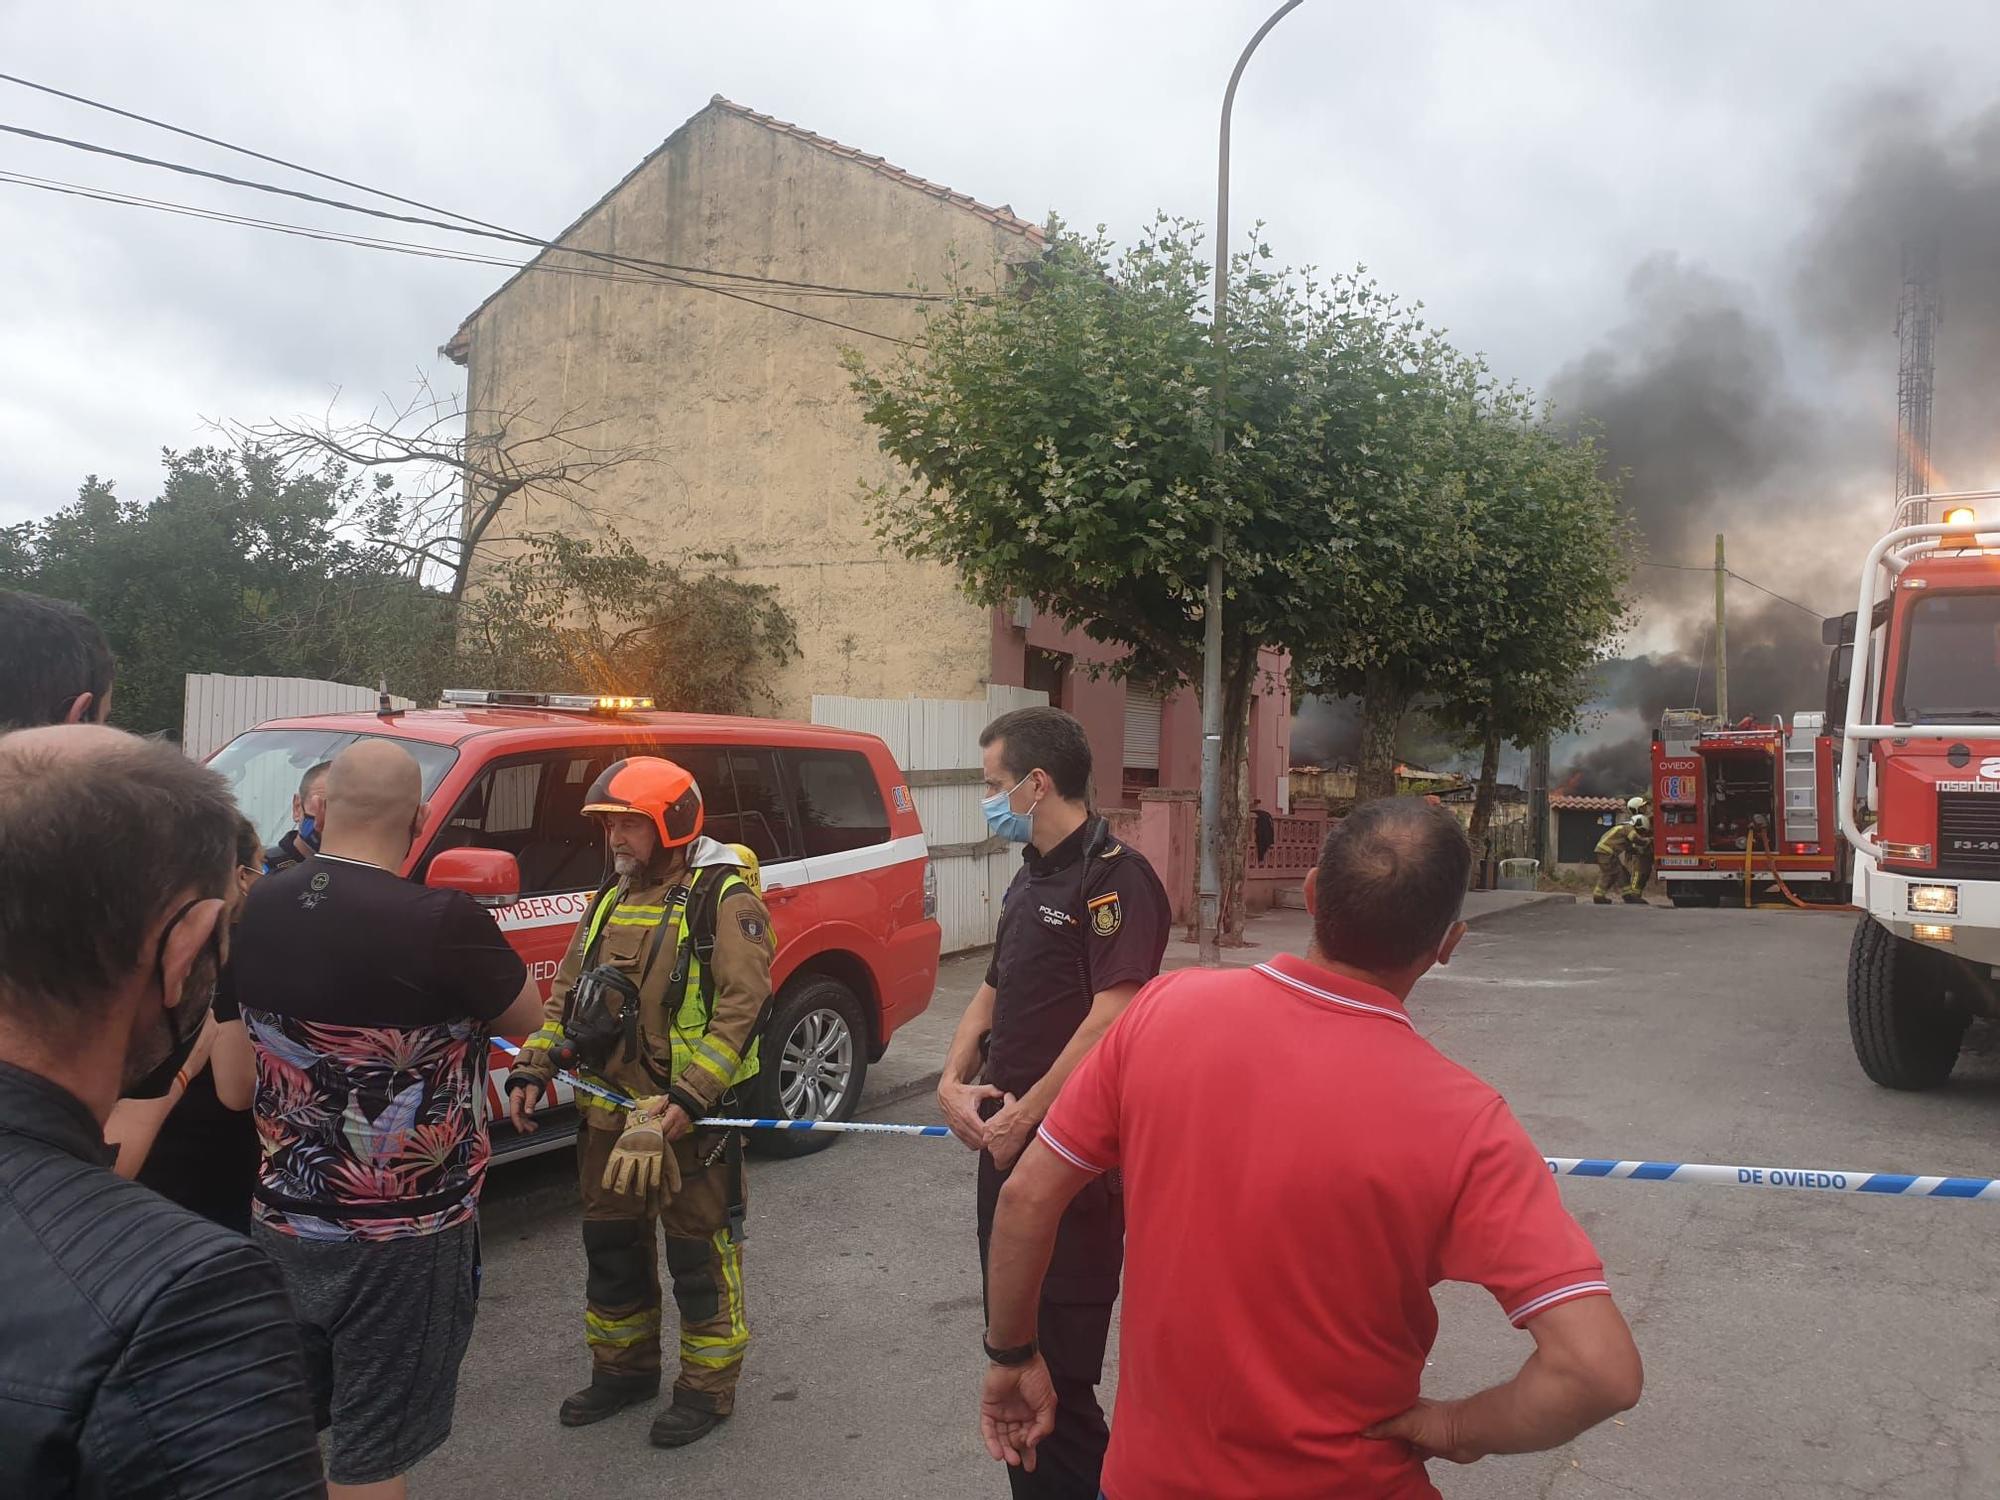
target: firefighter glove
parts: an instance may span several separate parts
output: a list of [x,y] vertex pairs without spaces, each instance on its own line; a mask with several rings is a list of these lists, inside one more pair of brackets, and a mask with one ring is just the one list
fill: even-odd
[[666,1101],[638,1101],[607,1162],[601,1185],[605,1190],[627,1196],[664,1202],[680,1192],[682,1181],[679,1163],[665,1139],[660,1116],[663,1111],[648,1108]]

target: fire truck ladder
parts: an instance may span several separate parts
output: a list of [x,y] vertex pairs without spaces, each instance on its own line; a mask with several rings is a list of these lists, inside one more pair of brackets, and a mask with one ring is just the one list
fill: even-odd
[[1824,712],[1801,712],[1794,715],[1790,732],[1783,746],[1782,784],[1783,839],[1785,845],[1819,844],[1821,839],[1817,790],[1816,741],[1823,731],[1825,716]]

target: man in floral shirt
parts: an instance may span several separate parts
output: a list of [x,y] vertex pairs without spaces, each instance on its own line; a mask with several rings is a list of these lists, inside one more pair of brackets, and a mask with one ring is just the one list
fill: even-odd
[[400,1496],[405,1472],[449,1436],[458,1370],[470,1337],[477,1287],[477,1202],[489,1152],[484,1110],[489,1035],[532,1030],[541,1012],[538,990],[486,911],[465,894],[415,885],[397,874],[424,819],[419,768],[405,750],[385,740],[363,740],[337,756],[327,775],[319,857],[266,879],[251,893],[235,943],[235,988],[258,1058],[255,1118],[264,1153],[256,1191],[254,1235],[282,1270],[302,1326],[311,1373],[331,1426],[330,1487],[388,1486],[370,1493]]

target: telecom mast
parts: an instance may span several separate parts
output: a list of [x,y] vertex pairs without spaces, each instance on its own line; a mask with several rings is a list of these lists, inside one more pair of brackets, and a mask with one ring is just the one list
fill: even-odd
[[1933,489],[1931,462],[1936,330],[1938,321],[1938,238],[1932,231],[1911,233],[1902,246],[1902,282],[1897,315],[1899,346],[1896,500]]

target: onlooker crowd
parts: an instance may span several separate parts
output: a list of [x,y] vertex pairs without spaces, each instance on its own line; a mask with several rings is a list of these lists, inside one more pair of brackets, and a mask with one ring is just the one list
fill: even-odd
[[[525,1035],[547,1020],[538,988],[488,912],[468,896],[401,877],[427,815],[418,763],[390,740],[364,738],[303,776],[286,836],[266,851],[218,776],[163,746],[107,728],[116,668],[102,633],[73,606],[0,590],[0,1277],[0,1496],[267,1497],[404,1494],[408,1469],[446,1440],[480,1290],[479,1200],[489,1154],[484,1091],[491,1035]],[[1172,914],[1161,881],[1091,808],[1089,741],[1070,715],[1043,707],[1002,716],[981,736],[988,830],[1024,847],[989,967],[946,1056],[937,1102],[954,1135],[978,1156],[975,1207],[987,1318],[981,1426],[1016,1495],[1115,1500],[1435,1496],[1423,1463],[1554,1447],[1640,1398],[1641,1362],[1600,1263],[1503,1098],[1416,1034],[1403,1007],[1414,984],[1457,949],[1470,854],[1458,823],[1430,798],[1366,803],[1335,828],[1304,888],[1313,934],[1305,953],[1242,970],[1160,972]],[[1535,1345],[1513,1380],[1462,1401],[1425,1399],[1421,1377],[1438,1324],[1430,1287],[1445,1278],[1482,1283]],[[1124,1310],[1117,1420],[1108,1425],[1095,1395],[1121,1278]],[[668,1113],[650,1136],[655,1161],[692,1122]],[[1255,1074],[1228,1063],[1231,1037],[1254,1042]],[[1270,815],[1258,807],[1257,858],[1270,852]],[[766,941],[761,905],[742,930]]]

